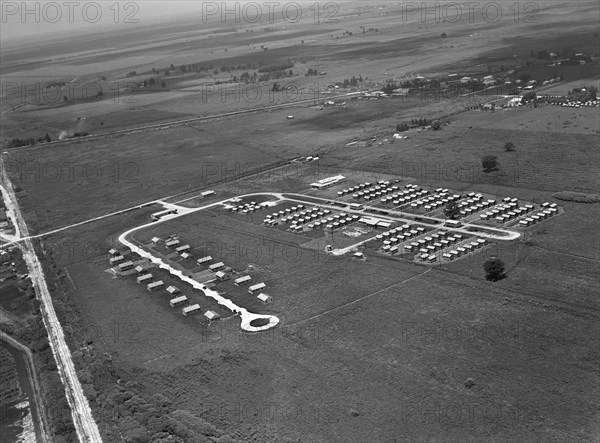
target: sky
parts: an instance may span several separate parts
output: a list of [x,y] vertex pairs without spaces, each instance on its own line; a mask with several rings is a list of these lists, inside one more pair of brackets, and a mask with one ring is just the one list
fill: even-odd
[[39,40],[49,37],[58,37],[70,34],[74,36],[84,33],[89,33],[131,28],[148,25],[179,16],[201,15],[202,2],[193,0],[184,1],[178,0],[141,0],[136,1],[118,0],[98,0],[94,1],[80,0],[32,1],[10,1],[0,0],[1,12],[0,38],[4,43],[24,41]]
[[[41,41],[46,38],[70,35],[74,37],[81,34],[132,28],[138,26],[143,26],[180,17],[192,20],[195,16],[199,20],[219,18],[222,11],[222,4],[237,4],[239,9],[248,3],[259,4],[264,13],[268,14],[267,0],[214,1],[196,0],[81,0],[31,1],[15,0],[11,1],[0,0],[1,10],[0,38],[3,46],[16,43]],[[323,3],[323,0],[294,0],[301,4]],[[279,5],[294,3],[287,0],[280,0]]]

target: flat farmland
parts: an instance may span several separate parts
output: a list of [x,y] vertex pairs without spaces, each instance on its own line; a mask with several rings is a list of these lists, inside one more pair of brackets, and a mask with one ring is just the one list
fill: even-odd
[[[596,180],[595,168],[598,163],[597,136],[592,134],[548,132],[520,129],[510,124],[502,124],[502,128],[482,126],[479,119],[487,119],[485,111],[469,111],[452,118],[451,123],[440,131],[425,131],[418,133],[409,133],[409,139],[380,145],[373,149],[352,146],[337,150],[325,159],[326,164],[350,164],[357,169],[413,177],[423,184],[434,185],[441,182],[457,182],[468,183],[474,187],[485,184],[553,191],[568,190],[592,191],[600,189],[600,181]],[[499,160],[499,170],[489,173],[483,173],[481,159],[486,155],[494,155]],[[534,120],[540,117],[552,118],[550,112],[561,113],[563,108],[553,107],[549,111],[538,114],[536,109],[532,109],[526,114],[520,114],[524,120]],[[510,140],[515,144],[515,152],[505,152],[503,145]],[[590,119],[595,111],[590,109]]]
[[[275,302],[271,305],[252,304],[253,297],[230,281],[214,286],[243,306],[280,316],[282,323],[273,331],[254,337],[240,332],[237,317],[207,325],[200,317],[183,317],[178,310],[168,307],[166,294],[149,293],[130,277],[115,279],[104,271],[108,266],[106,253],[67,266],[73,299],[86,314],[87,330],[98,350],[110,353],[127,378],[134,374],[143,395],[162,394],[195,417],[204,419],[244,441],[293,441],[300,438],[316,441],[367,441],[375,428],[380,442],[395,438],[418,439],[443,433],[453,440],[522,437],[557,439],[585,438],[595,433],[591,417],[597,391],[589,348],[597,345],[598,325],[562,306],[551,310],[539,297],[553,297],[550,278],[535,275],[539,291],[529,296],[531,271],[543,265],[519,261],[515,268],[510,261],[509,279],[498,287],[462,269],[430,268],[368,256],[366,263],[346,257],[336,258],[298,248],[305,239],[300,236],[256,226],[249,217],[233,216],[214,208],[155,225],[133,235],[142,243],[153,237],[176,233],[197,252],[208,252],[255,281],[264,280]],[[107,248],[112,244],[102,241],[102,235],[114,229],[113,239],[120,231],[146,220],[148,211],[128,218],[100,221],[95,227],[77,227],[77,237]],[[587,270],[574,260],[571,270],[580,269],[565,285],[583,277]],[[462,385],[469,376],[476,382],[470,390]],[[191,291],[173,281],[186,294]]]

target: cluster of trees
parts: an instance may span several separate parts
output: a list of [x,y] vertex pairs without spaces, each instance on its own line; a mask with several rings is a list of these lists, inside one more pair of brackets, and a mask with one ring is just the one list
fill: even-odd
[[259,68],[258,71],[260,73],[266,73],[282,71],[289,70],[294,67],[294,63],[292,62],[287,62],[277,65],[266,65]]
[[344,79],[344,81],[340,84],[338,84],[344,88],[359,86],[357,85],[363,81],[362,76],[359,76],[358,80],[354,75],[351,79]]
[[[255,72],[251,74],[250,73],[246,71],[246,72],[242,73],[239,78],[239,82],[248,84],[249,83],[255,83],[257,80],[258,76],[256,72]],[[237,82],[238,80],[237,76],[233,76],[234,82]]]
[[[39,300],[33,300],[31,317],[25,324],[15,326],[1,323],[0,328],[6,333],[11,335],[23,342],[31,349],[38,372],[42,393],[41,398],[43,402],[42,408],[48,418],[49,430],[53,441],[61,443],[77,441],[77,435],[71,417],[69,405],[65,396],[64,386],[57,371],[56,363],[48,342],[47,333],[41,317]],[[31,298],[33,291],[31,285],[25,289],[26,297]]]
[[399,132],[403,132],[416,127],[425,127],[430,125],[434,122],[425,118],[421,118],[417,119],[413,119],[409,121],[405,121],[400,123],[396,125],[396,130]]
[[382,91],[386,93],[387,94],[392,94],[394,90],[398,89],[399,88],[397,84],[393,82],[389,82],[384,86],[382,87]]
[[452,201],[447,203],[444,209],[444,214],[446,218],[450,219],[454,219],[459,218],[460,214],[460,209],[456,201]]
[[319,75],[319,71],[316,69],[309,68],[307,73],[306,76],[317,76]]
[[498,168],[499,163],[497,157],[492,155],[487,155],[482,158],[482,165],[485,173],[486,172],[491,172],[497,170]]
[[126,74],[126,78],[129,78],[137,75],[137,73],[134,69],[133,71],[131,71]]
[[[145,79],[136,83],[137,88],[144,87],[144,88],[153,86],[158,83],[154,77],[149,77],[151,78]],[[164,80],[160,80],[160,83],[163,88],[167,87],[166,86],[166,82]],[[102,92],[101,90],[99,95],[103,95],[100,93]]]
[[582,88],[575,88],[569,92],[567,96],[569,101],[576,101],[585,102],[591,100],[597,100],[597,87],[593,86]]
[[293,76],[293,72],[291,69],[288,71],[273,71],[259,75],[258,77],[258,81],[260,82],[264,82],[277,79],[280,79]]
[[50,142],[51,138],[47,132],[44,137],[42,136],[36,139],[32,137],[23,139],[17,138],[13,138],[7,142],[7,147],[10,148],[34,145],[38,143]]
[[505,272],[505,265],[503,261],[498,258],[494,257],[485,261],[483,265],[485,273],[486,279],[490,281],[498,281],[506,277]]
[[521,103],[525,104],[536,99],[537,97],[537,95],[535,91],[529,91],[523,95],[521,99]]

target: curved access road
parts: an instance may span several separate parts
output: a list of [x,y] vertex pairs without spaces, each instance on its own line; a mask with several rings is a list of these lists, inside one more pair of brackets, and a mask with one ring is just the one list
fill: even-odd
[[[142,257],[146,258],[182,281],[189,284],[196,289],[202,292],[206,296],[214,299],[219,304],[240,315],[241,319],[241,328],[246,331],[251,332],[258,332],[265,331],[274,327],[279,323],[279,318],[275,316],[253,313],[244,308],[238,306],[230,300],[222,296],[217,292],[188,276],[184,275],[182,271],[176,269],[166,263],[160,258],[154,256],[149,252],[141,248],[127,238],[135,231],[194,212],[214,206],[222,204],[224,202],[219,202],[199,208],[185,208],[177,206],[181,213],[165,217],[158,221],[149,223],[129,230],[120,235],[118,239],[120,242]],[[269,320],[267,324],[260,326],[252,326],[251,322],[258,319],[264,319]],[[175,207],[175,205],[162,203],[167,207]]]

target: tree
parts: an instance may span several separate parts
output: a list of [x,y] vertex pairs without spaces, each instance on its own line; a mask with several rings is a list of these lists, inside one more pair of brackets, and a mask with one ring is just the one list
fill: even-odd
[[537,97],[537,95],[535,91],[529,91],[522,96],[521,103],[525,104],[530,101],[535,100]]
[[447,38],[447,34],[445,32],[441,34],[441,38]]
[[441,122],[438,120],[436,120],[432,122],[431,127],[433,130],[437,130],[436,131],[441,129]]
[[448,202],[444,210],[444,214],[446,218],[451,219],[455,219],[459,217],[460,213],[460,209],[456,201],[450,201],[452,202]]
[[514,143],[509,141],[510,142],[506,142],[504,146],[506,152],[511,152],[515,150],[514,147]]
[[498,281],[506,277],[505,272],[505,265],[503,261],[496,257],[492,257],[484,262],[483,266],[486,275],[486,279],[490,281]]
[[45,137],[46,142],[50,142],[51,140],[51,139],[48,133],[47,134],[46,132]]
[[487,155],[482,158],[482,165],[484,169],[484,172],[490,172],[496,170],[497,170],[498,165],[498,161],[496,156],[491,155]]

